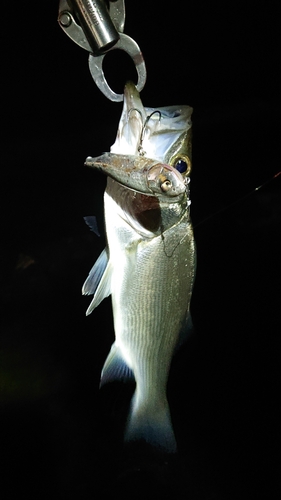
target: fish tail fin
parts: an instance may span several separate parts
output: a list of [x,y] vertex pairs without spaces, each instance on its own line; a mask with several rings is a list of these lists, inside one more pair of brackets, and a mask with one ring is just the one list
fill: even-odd
[[137,392],[134,393],[131,403],[130,413],[127,422],[125,433],[125,442],[144,441],[160,452],[169,453],[174,453],[177,451],[177,447],[171,420],[167,399],[165,397],[158,406],[154,401],[151,405],[144,404],[146,405],[139,404],[137,400]]

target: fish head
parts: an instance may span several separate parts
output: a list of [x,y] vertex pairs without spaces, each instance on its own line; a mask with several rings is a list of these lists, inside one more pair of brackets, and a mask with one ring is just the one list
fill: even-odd
[[87,157],[86,165],[99,169],[119,183],[128,188],[147,195],[155,196],[161,200],[174,201],[176,197],[188,192],[187,186],[191,169],[191,117],[192,109],[188,106],[172,106],[157,108],[143,107],[138,91],[132,82],[128,82],[125,87],[123,109],[118,128],[116,139],[109,152],[95,158]]
[[191,171],[191,137],[192,125],[191,120],[192,108],[188,106],[170,106],[155,108],[143,106],[139,93],[132,82],[128,82],[125,87],[124,92],[124,101],[122,114],[119,123],[116,139],[110,150],[111,153],[125,155],[138,155],[147,158],[154,159],[164,164],[172,166],[184,176],[188,176]]

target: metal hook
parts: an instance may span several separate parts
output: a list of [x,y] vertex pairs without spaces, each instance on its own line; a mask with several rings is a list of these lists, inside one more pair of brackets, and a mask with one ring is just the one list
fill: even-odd
[[148,122],[154,114],[158,114],[159,116],[159,123],[162,117],[161,111],[160,110],[156,110],[154,111],[148,116],[147,117],[145,121],[144,128]]
[[128,112],[128,119],[129,117],[131,112],[134,111],[138,112],[141,117],[143,123],[143,116],[141,112],[138,108],[130,108]]
[[143,144],[145,129],[146,127],[148,122],[155,113],[159,114],[159,122],[161,119],[161,113],[159,110],[155,110],[148,116],[147,117],[142,128],[141,134],[140,141],[138,149],[139,153],[140,156],[144,156],[146,153],[143,149],[142,142]]
[[137,108],[130,108],[128,112],[128,119],[129,117],[131,112],[134,111],[138,112],[141,118],[142,122],[142,126],[139,143],[138,150],[140,156],[145,156],[146,152],[144,150],[142,145],[144,138],[145,129],[149,121],[154,114],[158,114],[159,116],[159,121],[160,121],[162,116],[160,110],[154,110],[151,114],[146,117],[145,122],[142,112]]

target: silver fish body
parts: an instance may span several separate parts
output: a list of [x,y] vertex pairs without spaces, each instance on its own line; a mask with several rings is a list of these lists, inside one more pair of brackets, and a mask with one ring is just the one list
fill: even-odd
[[[102,383],[112,379],[125,377],[128,368],[132,371],[136,382],[136,386],[126,427],[125,436],[126,441],[145,440],[157,448],[170,452],[176,451],[176,445],[166,393],[166,387],[171,361],[181,333],[186,330],[190,312],[190,303],[195,272],[195,246],[189,210],[189,179],[172,166],[166,150],[164,164],[162,138],[160,134],[161,155],[154,154],[154,158],[147,158],[143,155],[137,156],[142,130],[136,122],[131,127],[135,130],[139,127],[135,149],[128,155],[112,152],[95,159],[88,158],[86,164],[103,171],[108,177],[104,200],[104,205],[107,247],[92,269],[83,287],[83,294],[93,293],[94,297],[88,309],[87,315],[107,296],[111,294],[114,320],[115,340],[104,366],[101,378]],[[175,140],[172,136],[172,156],[178,158],[179,153],[190,158],[190,151],[183,147],[183,141],[178,141],[175,154]],[[133,107],[139,106],[139,95],[130,83],[126,89],[135,100]],[[132,105],[125,91],[125,102],[121,121],[128,118],[128,106]],[[135,113],[129,112],[129,121]],[[140,108],[142,113],[147,108]]]

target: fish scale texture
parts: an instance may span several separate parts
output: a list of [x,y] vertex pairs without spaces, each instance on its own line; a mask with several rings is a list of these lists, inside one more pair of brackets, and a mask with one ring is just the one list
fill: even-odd
[[[127,222],[126,217],[112,197],[105,194],[105,209],[108,244],[111,251],[109,258],[112,265],[112,298],[116,344],[128,366],[133,370],[136,382],[136,389],[131,406],[126,435],[126,439],[144,439],[169,451],[174,451],[175,444],[166,395],[166,385],[171,361],[181,328],[187,317],[194,275],[194,244],[191,226],[188,222],[187,212],[182,220],[159,235],[150,234],[146,239],[141,239],[139,233]],[[117,241],[120,246],[117,251]]]

